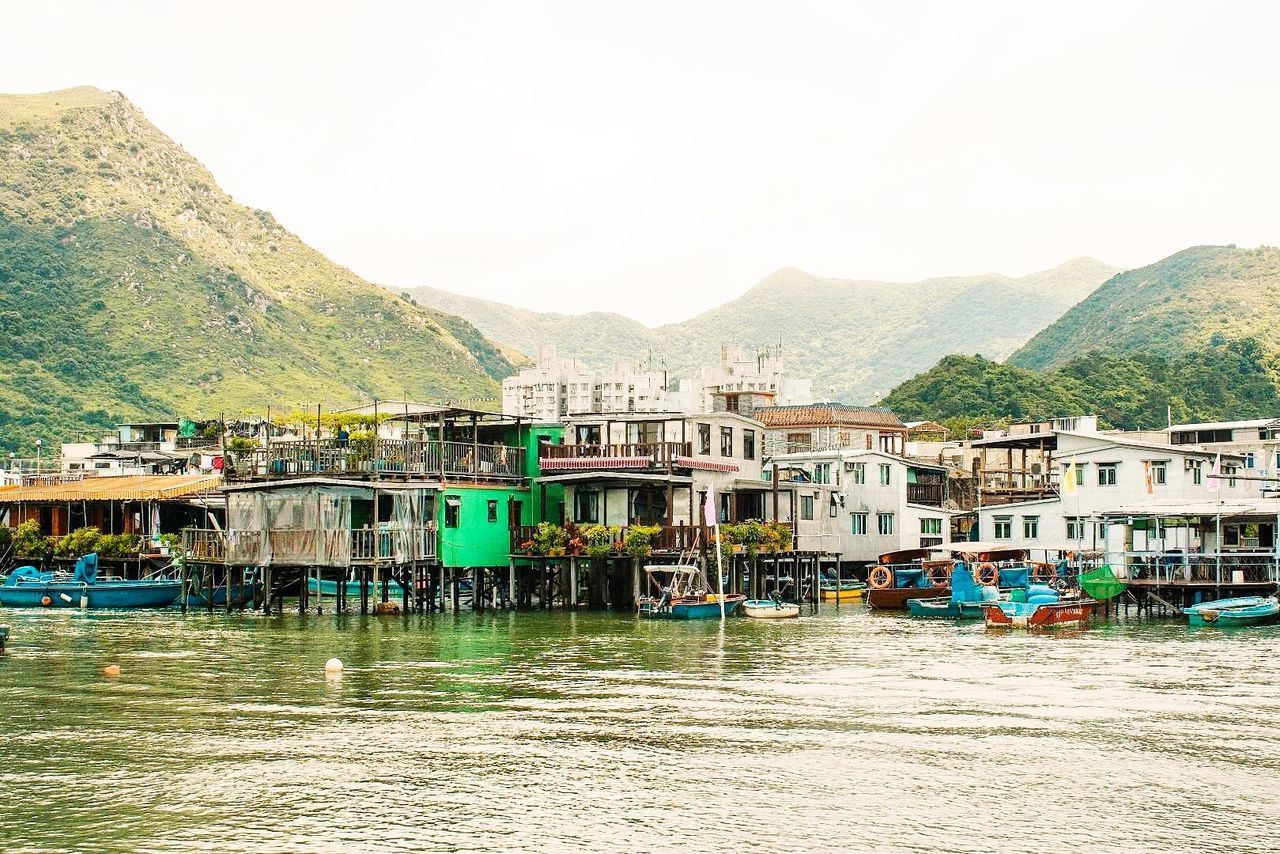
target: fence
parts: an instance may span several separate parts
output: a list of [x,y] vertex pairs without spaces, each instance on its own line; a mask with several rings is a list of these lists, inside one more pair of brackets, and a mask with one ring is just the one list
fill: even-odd
[[296,440],[275,442],[246,451],[232,452],[228,477],[234,479],[312,474],[319,475],[378,473],[470,478],[478,480],[495,479],[522,479],[525,474],[525,448],[514,446],[380,438],[342,442],[336,439],[314,441]]
[[324,565],[352,565],[377,562],[404,563],[431,560],[437,555],[436,525],[430,524],[408,529],[393,527],[347,531],[307,529],[274,529],[263,531],[222,531],[190,528],[182,530],[182,543],[187,559],[193,562],[223,563],[227,562],[301,564],[318,563]]

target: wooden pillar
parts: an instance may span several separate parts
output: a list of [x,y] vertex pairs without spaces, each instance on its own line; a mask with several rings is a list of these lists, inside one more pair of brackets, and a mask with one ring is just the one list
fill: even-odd
[[577,604],[577,558],[570,558],[568,569],[568,590],[566,595],[562,595],[562,600],[568,608],[576,608]]

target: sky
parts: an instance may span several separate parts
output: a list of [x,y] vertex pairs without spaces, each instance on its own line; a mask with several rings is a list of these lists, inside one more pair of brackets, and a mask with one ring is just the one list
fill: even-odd
[[88,85],[121,91],[204,164],[239,202],[266,210],[320,251],[372,281],[398,289],[422,284],[546,311],[616,310],[652,324],[680,320],[733,298],[782,266],[825,276],[898,281],[989,272],[1022,275],[1086,254],[1122,267],[1140,267],[1195,243],[1280,243],[1280,63],[1274,58],[1280,3],[777,2],[319,2],[50,2],[6,4],[0,34],[0,91],[19,93]]

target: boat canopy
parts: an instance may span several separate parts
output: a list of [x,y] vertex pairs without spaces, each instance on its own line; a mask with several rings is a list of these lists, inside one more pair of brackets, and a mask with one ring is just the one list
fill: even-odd
[[76,583],[95,584],[98,568],[98,556],[96,552],[81,556],[76,562],[73,581]]

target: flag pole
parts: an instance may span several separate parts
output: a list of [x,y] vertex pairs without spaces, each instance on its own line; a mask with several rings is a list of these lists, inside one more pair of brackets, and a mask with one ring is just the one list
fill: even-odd
[[710,528],[714,538],[716,559],[718,599],[721,619],[722,623],[726,617],[725,610],[722,558],[720,536],[719,515],[715,507],[714,485],[709,483],[703,506],[703,523]]

